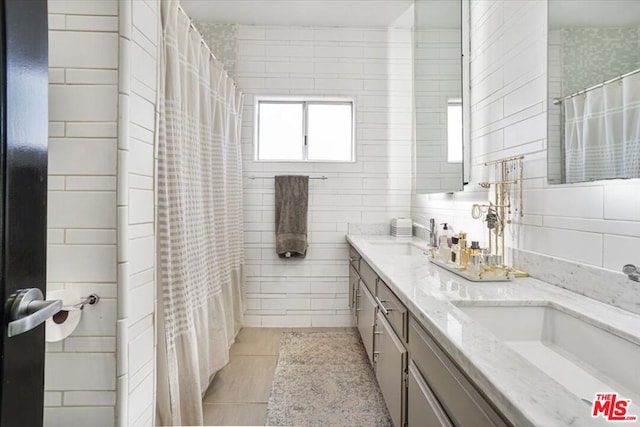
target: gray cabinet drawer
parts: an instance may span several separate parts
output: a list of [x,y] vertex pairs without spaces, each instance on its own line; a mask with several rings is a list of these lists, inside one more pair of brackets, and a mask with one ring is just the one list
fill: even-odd
[[459,369],[440,348],[431,337],[414,318],[410,316],[408,333],[409,345],[409,352],[411,358],[455,426],[467,427],[502,426],[508,425]]
[[359,271],[360,267],[360,262],[361,256],[353,246],[349,245],[349,261],[352,266],[357,270],[355,271]]
[[422,426],[437,427],[451,427],[453,426],[444,411],[424,380],[412,361],[410,361],[408,367],[407,394],[408,392],[407,403],[407,417],[408,427],[418,427]]
[[378,276],[375,272],[364,259],[360,259],[360,267],[359,271],[361,279],[367,287],[373,296],[376,292],[376,284]]
[[397,427],[402,427],[404,423],[404,399],[405,391],[403,378],[406,365],[406,350],[393,331],[391,327],[382,314],[378,312],[376,321],[375,336],[375,367],[376,377],[394,425]]
[[407,327],[408,313],[407,309],[404,305],[395,295],[381,279],[379,278],[377,288],[377,296],[380,310],[391,325],[396,334],[403,339],[405,343],[407,340]]
[[358,287],[358,303],[357,326],[370,362],[373,363],[374,339],[374,330],[376,307],[376,302],[372,294],[368,290],[361,280]]

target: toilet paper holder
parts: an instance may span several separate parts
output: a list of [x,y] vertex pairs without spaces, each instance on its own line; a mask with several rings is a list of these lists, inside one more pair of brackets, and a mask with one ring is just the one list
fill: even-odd
[[73,305],[67,306],[63,306],[61,310],[62,311],[79,311],[83,310],[84,306],[87,305],[93,305],[99,302],[100,298],[99,295],[95,294],[91,294],[82,301],[79,303]]

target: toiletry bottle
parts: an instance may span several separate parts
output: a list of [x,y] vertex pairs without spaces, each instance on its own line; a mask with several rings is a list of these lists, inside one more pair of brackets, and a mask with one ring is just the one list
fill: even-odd
[[450,259],[450,249],[447,243],[448,236],[444,235],[439,235],[439,244],[437,252],[438,254],[438,259],[444,262],[448,262]]
[[450,263],[451,261],[451,249],[445,242],[445,244],[441,246],[439,250],[440,252],[440,260],[445,263]]
[[482,271],[481,256],[480,254],[471,254],[469,264],[467,268],[467,271],[471,274],[476,276],[480,275]]
[[460,265],[460,252],[459,237],[455,236],[452,237],[451,258],[451,262],[457,265]]
[[482,251],[479,245],[479,241],[472,241],[471,243],[470,254],[476,254],[481,255],[482,253]]
[[448,223],[442,223],[441,225],[443,226],[442,229],[439,234],[440,238],[441,238],[446,235],[447,240],[447,244],[450,248],[452,244],[451,239],[453,235],[453,231],[451,227]]
[[459,244],[460,248],[459,265],[462,267],[466,267],[469,261],[469,254],[467,246],[467,239],[466,241],[467,233],[465,232],[460,232],[459,235]]

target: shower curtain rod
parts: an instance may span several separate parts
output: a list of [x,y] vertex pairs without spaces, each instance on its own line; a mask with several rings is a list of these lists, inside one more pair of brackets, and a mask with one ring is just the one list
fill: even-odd
[[[209,52],[210,55],[214,60],[219,61],[216,57],[212,50],[208,45],[204,39],[202,35],[193,23],[193,19],[187,14],[180,4],[178,4],[178,11],[182,13],[189,21],[189,23],[190,29],[196,32],[200,38],[200,42],[206,47]],[[226,69],[225,72],[226,74]]]
[[238,89],[238,85],[236,80],[230,76],[229,76],[228,72],[226,68],[222,62],[215,55],[210,47],[207,43],[202,35],[193,23],[193,19],[187,14],[180,4],[178,4],[178,11],[184,15],[189,21],[189,26],[190,30],[192,30],[198,35],[200,39],[200,43],[203,44],[208,51],[210,56],[214,61],[218,62],[222,65],[223,75],[230,79],[233,83],[236,89]]
[[618,81],[635,74],[640,72],[640,68],[633,71],[626,73],[590,87],[581,90],[574,93],[561,98],[554,99],[553,104],[557,105],[566,100],[598,88],[614,82]]
[[[248,178],[253,180],[258,179],[271,179],[275,177],[273,176],[267,176],[263,177],[257,176],[249,176]],[[309,179],[316,180],[326,180],[329,178],[325,176],[321,176],[319,177],[309,177]]]

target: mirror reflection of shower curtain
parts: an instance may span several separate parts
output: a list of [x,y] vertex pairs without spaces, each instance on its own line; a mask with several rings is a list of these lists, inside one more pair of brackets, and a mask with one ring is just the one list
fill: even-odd
[[629,178],[640,177],[640,72],[573,97],[563,102],[564,122],[565,179],[566,183],[617,178]]
[[213,58],[197,32],[190,29],[190,20],[180,9],[177,1],[169,0],[161,2],[163,34],[160,88],[160,113],[157,162],[158,219],[157,244],[158,259],[157,388],[156,421],[158,425],[203,425],[202,397],[215,373],[229,361],[229,349],[241,325],[243,312],[242,296],[244,255],[243,232],[242,160],[240,146],[242,96],[219,62]]

